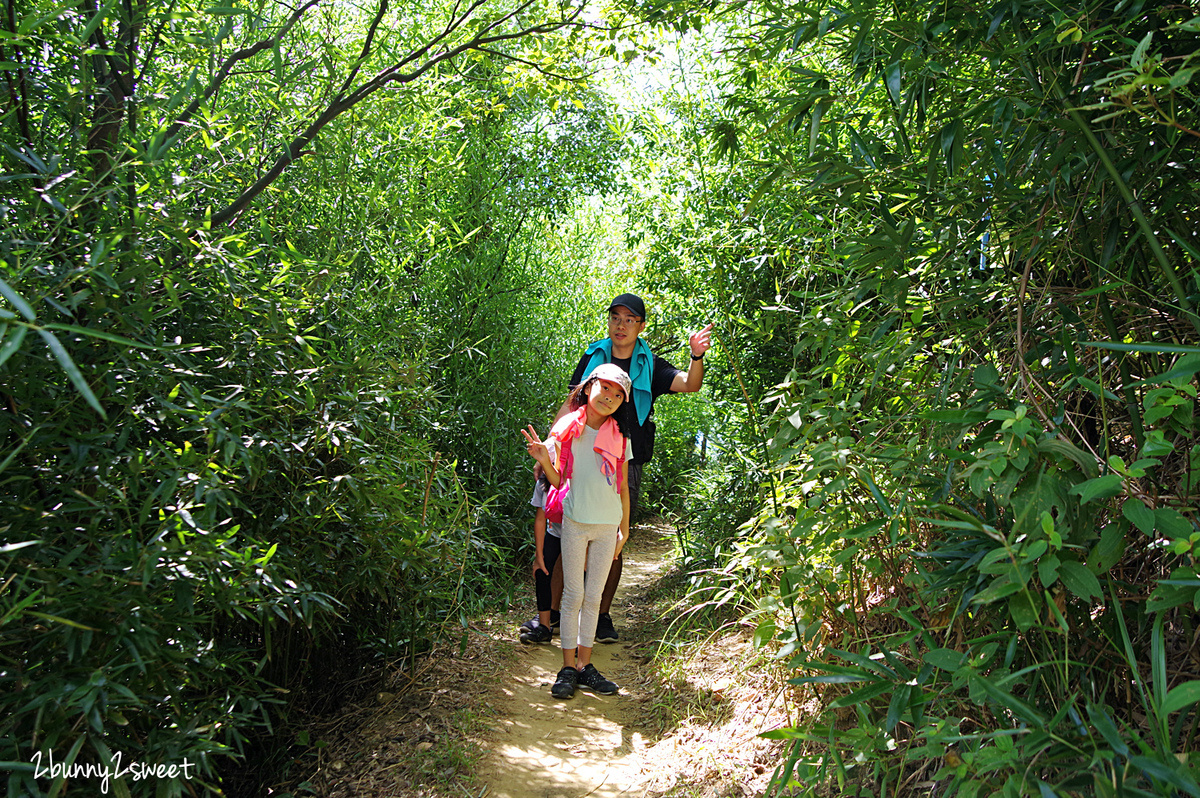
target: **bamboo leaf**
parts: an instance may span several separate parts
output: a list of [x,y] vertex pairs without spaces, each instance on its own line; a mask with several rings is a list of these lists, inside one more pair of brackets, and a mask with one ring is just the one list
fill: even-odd
[[946,162],[948,174],[953,175],[957,173],[959,164],[958,154],[961,149],[961,145],[963,133],[962,122],[956,118],[942,128],[940,135],[940,145],[942,154]]
[[1040,727],[1046,723],[1046,717],[1032,706],[1002,689],[986,676],[978,675],[972,675],[971,682],[988,694],[991,698],[1012,711],[1019,719]]
[[97,628],[91,627],[69,619],[45,613],[34,611],[27,611],[27,614],[45,620],[66,625],[77,629],[95,632],[101,631]]
[[885,68],[884,76],[887,90],[895,107],[898,108],[901,106],[902,89],[901,82],[901,67],[899,63],[893,63]]
[[946,423],[965,424],[977,424],[987,419],[987,411],[964,408],[961,409],[929,411],[921,414],[921,418],[928,420]]
[[785,170],[785,165],[779,165],[760,183],[755,192],[747,203],[742,215],[744,219],[751,214],[764,194],[769,190],[771,186]]
[[0,365],[2,365],[14,354],[18,351],[28,331],[28,327],[21,325],[12,325],[10,334],[5,335],[9,331],[0,328]]
[[3,473],[18,455],[29,443],[33,438],[36,433],[42,429],[41,424],[27,433],[21,440],[19,444],[13,447],[3,461],[0,461],[0,473]]
[[1164,373],[1131,383],[1127,387],[1134,388],[1185,378],[1190,378],[1200,371],[1200,355],[1196,354],[1186,355],[1173,367]]
[[999,28],[1008,12],[1009,6],[1005,4],[1001,3],[994,6],[996,10],[990,23],[984,40],[990,40]]
[[1170,784],[1183,791],[1194,798],[1200,798],[1200,786],[1188,775],[1177,770],[1161,761],[1145,756],[1130,756],[1130,764],[1156,779]]
[[876,484],[869,471],[866,468],[856,467],[855,471],[866,485],[872,497],[881,511],[889,517],[894,515],[894,511],[886,498]]
[[859,673],[855,675],[849,674],[829,674],[811,677],[798,677],[788,680],[789,683],[797,686],[808,684],[837,684],[852,683],[866,681],[875,681],[875,678],[868,675]]
[[812,155],[815,151],[818,138],[820,123],[825,111],[828,107],[828,103],[820,102],[815,104],[812,112],[810,124],[809,147],[809,154]]
[[28,148],[23,148],[19,150],[13,148],[5,144],[0,144],[8,152],[34,169],[39,176],[44,176],[49,174],[51,170],[37,154]]
[[863,668],[875,671],[881,675],[893,679],[897,678],[897,674],[892,669],[873,659],[867,656],[853,652],[830,648],[826,650],[826,654],[836,656],[858,665]]
[[111,13],[113,8],[120,0],[109,0],[97,10],[88,23],[77,35],[81,41],[87,41],[104,20],[108,18]]
[[1079,341],[1080,345],[1115,351],[1130,352],[1187,354],[1200,354],[1200,347],[1171,345],[1166,344],[1128,343],[1109,341]]
[[1155,616],[1151,632],[1151,666],[1152,694],[1155,706],[1160,708],[1159,718],[1164,734],[1166,722],[1165,713],[1161,713],[1161,709],[1165,701],[1167,693],[1166,658],[1163,636],[1163,615],[1159,614]]
[[849,707],[880,696],[892,690],[895,686],[890,682],[884,680],[859,689],[830,703],[831,708]]
[[905,684],[895,690],[890,701],[885,723],[885,731],[889,732],[896,727],[904,713],[908,708],[911,701],[913,686]]
[[151,344],[141,343],[125,337],[88,327],[81,327],[74,325],[53,323],[44,325],[41,329],[63,331],[104,340],[128,347],[155,350],[160,350],[164,348]]
[[73,361],[63,345],[51,331],[43,329],[37,330],[47,344],[72,383],[85,399],[102,418],[107,418],[106,414],[79,369]]
[[986,588],[972,597],[971,602],[977,604],[989,604],[1008,597],[1021,590],[1023,586],[1021,582],[1013,581],[1008,575],[997,578]]
[[7,544],[0,546],[0,553],[7,553],[31,546],[41,544],[42,540],[30,540],[17,543]]
[[1098,465],[1094,456],[1062,438],[1048,438],[1038,442],[1037,447],[1040,452],[1051,453],[1066,457],[1075,462],[1080,468],[1084,475],[1091,479],[1095,478],[1098,473]]
[[66,784],[66,773],[70,772],[71,765],[73,765],[84,743],[88,738],[88,734],[79,734],[66,756],[63,762],[63,766],[62,775],[57,776],[52,783],[48,794],[48,798],[56,798],[63,789]]
[[1114,752],[1122,756],[1129,757],[1130,751],[1121,734],[1103,706],[1089,702],[1086,710],[1093,725]]
[[[1174,242],[1184,250],[1195,262],[1200,263],[1200,252],[1191,245],[1188,240],[1168,228],[1167,232]],[[1186,71],[1189,75],[1200,68],[1187,70]]]
[[27,302],[13,289],[2,279],[0,279],[0,294],[10,301],[27,321],[31,322],[35,321],[35,315],[33,310]]

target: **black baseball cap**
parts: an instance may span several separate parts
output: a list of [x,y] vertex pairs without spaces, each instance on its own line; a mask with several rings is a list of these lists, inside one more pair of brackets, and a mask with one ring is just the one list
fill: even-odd
[[644,321],[646,317],[645,306],[643,300],[639,297],[630,293],[626,293],[618,296],[612,301],[608,309],[610,313],[615,307],[624,307],[630,310]]

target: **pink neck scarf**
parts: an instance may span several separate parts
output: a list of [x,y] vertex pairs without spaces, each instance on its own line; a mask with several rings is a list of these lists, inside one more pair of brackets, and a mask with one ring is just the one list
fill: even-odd
[[[601,471],[610,485],[615,484],[619,492],[621,485],[622,471],[621,466],[624,460],[626,441],[614,419],[609,417],[602,424],[598,431],[593,450],[601,456]],[[581,435],[586,424],[586,405],[564,416],[552,427],[551,434],[560,442],[560,448]]]

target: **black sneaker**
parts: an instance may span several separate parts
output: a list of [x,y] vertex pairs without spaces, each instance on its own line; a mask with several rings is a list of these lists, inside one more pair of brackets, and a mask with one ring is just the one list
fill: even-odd
[[613,643],[618,641],[618,636],[609,613],[601,613],[598,617],[595,640],[604,643]]
[[518,634],[523,634],[532,630],[541,624],[540,623],[538,616],[536,616],[522,623],[518,628]]
[[550,628],[539,623],[535,623],[531,628],[522,626],[519,633],[519,639],[521,643],[528,644],[536,644],[549,642],[552,637],[552,632]]
[[572,667],[568,666],[564,666],[558,673],[555,681],[551,688],[551,693],[553,697],[563,699],[569,699],[574,695],[579,676],[579,671]]
[[560,626],[560,611],[551,609],[550,612],[550,625],[555,632],[557,632]]
[[589,663],[577,674],[577,682],[580,687],[586,688],[605,695],[616,694],[619,690],[618,685],[602,676],[594,666]]

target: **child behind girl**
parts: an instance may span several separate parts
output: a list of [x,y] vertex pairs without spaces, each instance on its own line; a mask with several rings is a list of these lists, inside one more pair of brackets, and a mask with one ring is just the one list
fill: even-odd
[[535,542],[535,557],[533,568],[538,615],[536,621],[523,624],[519,632],[519,641],[528,644],[549,642],[553,637],[552,599],[551,576],[560,555],[561,547],[560,541],[561,523],[548,521],[545,511],[546,495],[551,486],[540,464],[535,464],[534,471],[536,481],[531,505],[537,508],[534,522]]
[[550,692],[557,698],[571,698],[578,685],[602,694],[617,693],[619,686],[602,676],[590,662],[601,597],[610,566],[629,538],[628,460],[632,457],[627,399],[632,383],[626,371],[612,364],[601,364],[568,397],[569,412],[554,425],[548,438],[542,442],[532,426],[521,431],[527,442],[527,452],[539,462],[552,486],[566,485],[568,490],[562,501],[561,554],[564,584],[560,608],[560,641],[564,663]]

